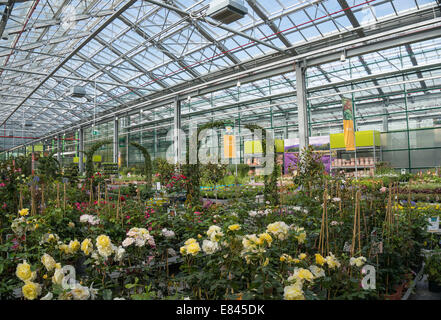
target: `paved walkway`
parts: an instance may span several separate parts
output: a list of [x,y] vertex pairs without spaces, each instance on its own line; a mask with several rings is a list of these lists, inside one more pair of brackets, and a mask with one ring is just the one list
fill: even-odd
[[431,292],[429,291],[428,286],[427,275],[424,275],[421,279],[417,281],[415,288],[415,293],[412,294],[409,298],[409,300],[441,300],[441,293],[437,293]]

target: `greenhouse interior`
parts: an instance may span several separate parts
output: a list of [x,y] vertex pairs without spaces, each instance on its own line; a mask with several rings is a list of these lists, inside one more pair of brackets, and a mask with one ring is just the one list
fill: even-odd
[[441,0],[0,0],[0,300],[397,300],[441,300],[441,52]]

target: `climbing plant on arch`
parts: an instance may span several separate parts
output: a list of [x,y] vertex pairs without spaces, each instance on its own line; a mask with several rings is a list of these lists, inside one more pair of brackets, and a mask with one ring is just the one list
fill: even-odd
[[[203,130],[224,128],[224,127],[232,122],[228,121],[215,121],[213,122],[207,123],[199,127],[194,134],[186,143],[187,147],[186,158],[186,164],[184,167],[184,172],[188,179],[187,188],[187,203],[194,205],[200,204],[200,163],[198,155],[197,158],[196,164],[190,164],[189,140],[197,140],[197,153],[200,148],[200,142],[198,138],[200,134]],[[277,181],[279,172],[276,160],[276,154],[274,151],[274,168],[271,174],[264,176],[264,200],[269,202],[273,205],[279,205],[279,199],[277,187]],[[267,131],[259,125],[253,124],[248,124],[243,127],[253,132],[260,129],[262,133],[262,142],[263,156],[266,157],[267,153],[267,145],[266,141]]]
[[144,171],[145,179],[147,186],[147,188],[151,188],[152,184],[152,166],[151,157],[147,149],[143,146],[135,142],[130,142],[130,146],[131,145],[136,148],[143,154],[144,160]]

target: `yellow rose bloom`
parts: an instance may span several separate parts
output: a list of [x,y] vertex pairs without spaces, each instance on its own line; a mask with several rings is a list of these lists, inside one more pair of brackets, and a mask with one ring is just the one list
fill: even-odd
[[269,258],[266,258],[266,259],[263,264],[263,266],[267,266],[269,263]]
[[319,254],[315,254],[316,262],[318,264],[322,266],[326,263],[326,259],[322,256]]
[[301,268],[297,270],[294,275],[295,276],[300,279],[303,280],[312,281],[314,279],[314,275],[307,269]]
[[47,279],[48,277],[47,273],[46,275],[45,273],[43,276],[43,279]]
[[270,246],[272,241],[273,240],[270,234],[266,233],[263,233],[259,235],[259,239],[266,241]]
[[280,259],[281,262],[285,262],[287,259],[285,254],[281,256]]
[[284,299],[287,300],[305,300],[305,298],[302,290],[299,286],[295,285],[291,285],[284,288]]
[[24,297],[29,300],[32,300],[36,299],[41,292],[41,288],[39,284],[34,283],[28,280],[22,288],[22,292]]
[[301,260],[304,260],[307,256],[305,253],[301,253],[299,256],[300,261]]
[[53,257],[45,253],[42,257],[41,260],[42,264],[44,265],[48,272],[54,269],[56,264],[56,262]]
[[196,255],[201,249],[198,243],[196,242],[197,243],[192,243],[187,246],[187,250],[188,254]]
[[306,238],[306,233],[304,232],[303,232],[297,236],[296,237],[296,238],[301,245],[305,240]]
[[32,272],[31,270],[31,266],[24,260],[23,263],[18,264],[16,270],[16,275],[20,280],[25,281],[30,281],[36,278],[36,272]]
[[180,248],[180,252],[183,256],[184,255],[187,253],[186,248],[188,247],[184,246]]
[[92,252],[93,248],[93,244],[91,240],[89,239],[85,239],[81,244],[81,250],[85,253],[83,254],[88,255]]
[[193,238],[191,238],[187,240],[184,244],[187,246],[193,243],[194,243],[198,242]]
[[300,260],[298,259],[292,259],[292,262],[297,263],[295,264],[300,263]]
[[29,214],[29,210],[28,208],[24,208],[24,209],[19,210],[19,215],[22,216],[27,216]]
[[54,273],[53,277],[52,278],[52,282],[55,284],[61,285],[62,281],[64,277],[64,274],[61,268],[57,268]]
[[238,224],[233,224],[235,225],[231,225],[227,228],[231,231],[236,231],[241,229],[240,225]]
[[74,253],[75,252],[79,250],[81,246],[80,242],[79,241],[75,239],[76,240],[70,241],[69,246],[70,252]]
[[96,238],[97,246],[102,247],[104,248],[109,246],[111,242],[109,237],[106,235],[101,235]]

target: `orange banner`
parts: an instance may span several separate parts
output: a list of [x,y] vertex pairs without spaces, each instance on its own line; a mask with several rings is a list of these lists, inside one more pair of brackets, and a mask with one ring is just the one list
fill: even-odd
[[352,101],[349,99],[344,98],[342,99],[343,107],[343,116],[344,132],[344,136],[345,146],[347,151],[354,151],[355,149],[355,134],[354,129],[353,112],[353,108]]
[[226,159],[230,159],[235,158],[236,153],[235,144],[235,136],[233,135],[224,135],[224,158]]

